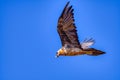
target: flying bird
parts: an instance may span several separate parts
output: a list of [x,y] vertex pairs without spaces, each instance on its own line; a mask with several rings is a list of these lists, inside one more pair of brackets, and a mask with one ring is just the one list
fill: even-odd
[[97,55],[104,54],[105,52],[92,48],[89,47],[94,44],[95,41],[91,38],[92,39],[86,39],[81,43],[79,42],[76,28],[74,21],[74,14],[73,12],[74,10],[71,5],[70,7],[69,4],[71,2],[67,2],[66,6],[64,7],[63,11],[58,20],[57,30],[61,40],[62,46],[63,47],[59,49],[56,54],[56,57],[63,56],[69,56],[82,55],[84,54],[96,56]]

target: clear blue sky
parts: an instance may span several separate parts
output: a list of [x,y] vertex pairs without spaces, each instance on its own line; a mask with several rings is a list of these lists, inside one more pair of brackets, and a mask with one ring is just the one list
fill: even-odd
[[65,5],[68,0],[28,0],[1,0],[0,3],[0,80],[120,80],[120,54],[119,49],[120,51],[120,25],[119,20],[120,22],[119,7],[120,9],[119,1],[115,0],[71,0],[70,4],[72,4],[74,9],[75,17],[75,21],[77,28],[80,42],[87,38],[92,37],[97,41],[92,47],[105,51],[106,53],[105,55],[97,56],[98,57],[83,55],[84,56],[67,57],[63,57],[55,58],[56,51],[61,47],[61,42],[57,32],[57,21]]

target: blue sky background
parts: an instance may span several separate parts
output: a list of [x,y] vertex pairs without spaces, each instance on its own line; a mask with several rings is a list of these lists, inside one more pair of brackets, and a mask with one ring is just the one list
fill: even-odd
[[0,80],[120,80],[120,51],[119,53],[120,48],[119,43],[120,45],[120,31],[119,16],[120,18],[119,11],[120,6],[119,4],[119,0],[82,0],[71,0],[70,4],[72,4],[74,9],[75,17],[75,21],[77,28],[78,32],[79,40],[82,41],[86,38],[92,37],[97,41],[92,47],[105,51],[107,54],[95,57],[93,56],[87,56],[87,55],[71,57],[63,57],[55,58],[56,51],[61,47],[61,43],[60,39],[56,30],[57,26],[57,21],[65,5],[68,0],[28,0],[1,0],[0,3]]

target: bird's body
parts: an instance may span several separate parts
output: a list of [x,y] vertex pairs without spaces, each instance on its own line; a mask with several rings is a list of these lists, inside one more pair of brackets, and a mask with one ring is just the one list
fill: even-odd
[[63,56],[72,56],[84,54],[83,51],[78,48],[66,48],[62,47],[59,51],[58,49],[58,54],[56,55]]
[[56,55],[57,57],[60,56],[70,56],[81,55],[85,54],[92,55],[99,55],[104,53],[105,52],[92,48],[89,47],[92,45],[93,45],[94,41],[93,39],[87,39],[83,41],[85,42],[81,43],[79,42],[77,32],[76,27],[74,23],[74,17],[72,6],[69,6],[69,2],[68,2],[65,7],[61,15],[58,20],[58,23],[57,30],[59,34],[62,44],[62,48],[58,50]]
[[58,50],[57,55],[58,56],[74,56],[87,54],[88,55],[95,55],[93,56],[99,55],[105,53],[99,50],[93,49],[95,48],[86,49],[82,50],[78,48],[63,48],[62,46],[62,48]]

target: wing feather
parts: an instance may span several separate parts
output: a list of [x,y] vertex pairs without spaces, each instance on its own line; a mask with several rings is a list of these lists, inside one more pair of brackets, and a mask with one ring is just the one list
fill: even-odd
[[79,42],[77,32],[76,27],[74,23],[74,16],[73,11],[74,11],[72,7],[73,6],[69,6],[69,2],[68,2],[65,7],[61,15],[58,20],[58,24],[57,28],[60,38],[61,38],[62,46],[66,46],[64,45],[66,44],[71,47],[81,48],[81,46]]
[[89,46],[92,46],[95,42],[92,38],[90,39],[86,39],[81,43],[81,47],[84,49],[87,49],[91,47]]

